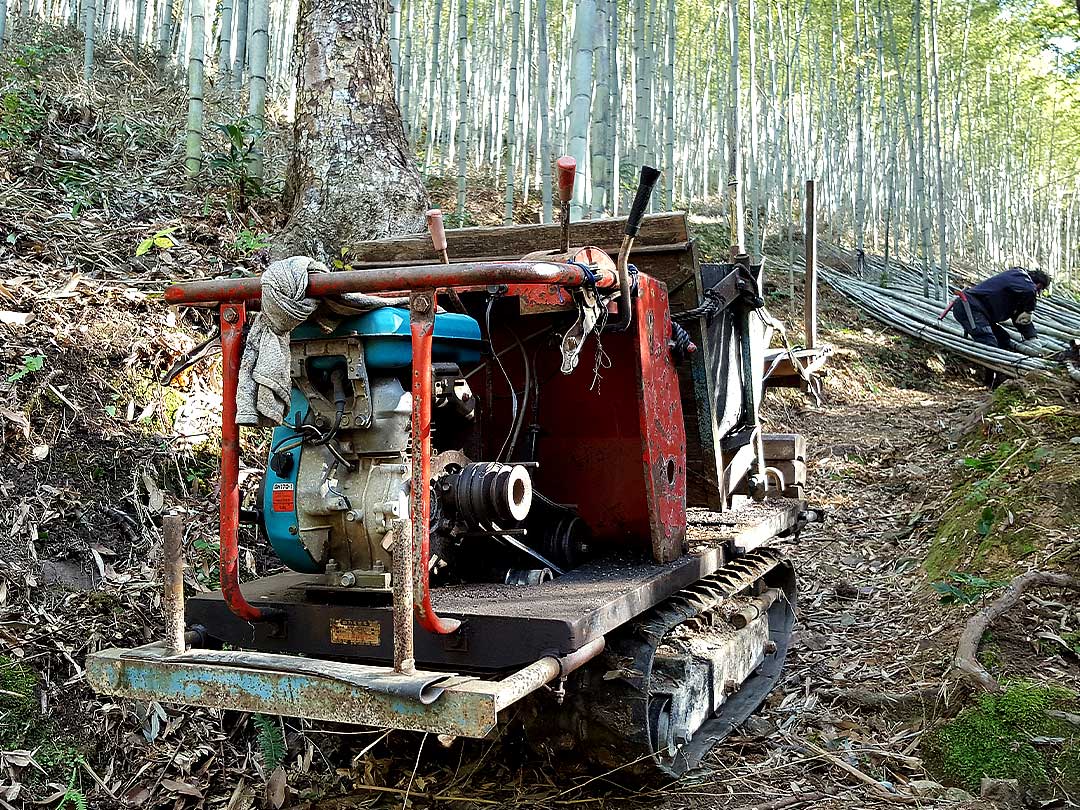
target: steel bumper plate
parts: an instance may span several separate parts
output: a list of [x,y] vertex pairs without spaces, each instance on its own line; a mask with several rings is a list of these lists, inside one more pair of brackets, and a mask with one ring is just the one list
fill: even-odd
[[288,655],[226,651],[192,650],[180,655],[169,655],[160,643],[132,649],[107,649],[88,656],[87,677],[94,688],[104,693],[136,700],[168,702],[336,722],[421,731],[480,738],[495,727],[498,710],[549,681],[549,667],[540,662],[499,681],[486,681],[472,677],[436,672],[418,672],[408,676],[396,674],[390,668],[302,658]]

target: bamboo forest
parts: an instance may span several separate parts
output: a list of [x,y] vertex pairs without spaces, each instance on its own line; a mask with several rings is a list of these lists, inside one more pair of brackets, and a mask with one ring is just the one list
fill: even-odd
[[[732,177],[731,146],[738,143],[739,170],[746,187],[751,242],[791,231],[799,215],[802,179],[816,177],[830,232],[853,240],[858,249],[888,249],[927,270],[945,286],[950,255],[982,262],[1033,262],[1069,279],[1080,242],[1080,160],[1076,10],[1062,2],[873,2],[731,2],[512,0],[400,1],[389,7],[389,40],[397,98],[412,148],[425,174],[455,176],[458,192],[455,216],[461,222],[469,182],[504,188],[505,222],[515,221],[515,205],[539,196],[544,221],[551,221],[551,166],[558,153],[574,155],[585,177],[575,188],[574,217],[617,214],[626,208],[637,166],[649,160],[664,169],[660,207],[721,205]],[[204,87],[247,97],[238,110],[261,120],[269,97],[270,115],[291,119],[296,101],[294,36],[301,3],[255,0],[160,2],[8,0],[8,26],[35,20],[67,23],[86,33],[85,72],[93,70],[93,40],[125,40],[131,48],[156,52],[159,69],[187,71],[190,91],[189,170],[198,172]]]
[[0,810],[895,810],[1058,810],[1080,801],[1080,0],[0,0]]

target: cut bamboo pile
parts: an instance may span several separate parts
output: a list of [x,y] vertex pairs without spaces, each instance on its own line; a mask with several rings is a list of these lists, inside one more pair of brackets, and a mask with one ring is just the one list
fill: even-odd
[[822,265],[817,272],[827,283],[872,317],[897,331],[931,344],[979,365],[1010,376],[1020,376],[1031,372],[1056,375],[1064,372],[1080,382],[1080,367],[1064,359],[1072,341],[1080,338],[1080,302],[1054,295],[1039,297],[1034,316],[1039,339],[1024,342],[1010,323],[1002,324],[1013,339],[1011,351],[985,346],[965,337],[962,329],[951,313],[941,317],[945,304],[924,298],[921,275],[902,263],[891,260],[887,269],[882,257],[866,255],[861,276],[851,270]]

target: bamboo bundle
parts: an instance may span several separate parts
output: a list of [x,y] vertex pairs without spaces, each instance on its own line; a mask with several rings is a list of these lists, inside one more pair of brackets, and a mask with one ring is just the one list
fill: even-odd
[[1080,306],[1075,301],[1057,296],[1040,297],[1036,311],[1036,326],[1040,335],[1036,341],[1025,341],[1009,326],[1005,327],[1013,339],[1012,350],[1005,350],[980,344],[964,336],[962,328],[951,315],[940,317],[944,306],[939,302],[926,299],[922,294],[921,277],[903,264],[891,264],[886,274],[883,262],[877,257],[865,256],[864,273],[871,281],[829,266],[820,266],[819,273],[826,282],[869,315],[902,333],[934,345],[982,366],[1007,375],[1018,376],[1028,373],[1058,374],[1065,370],[1074,379],[1080,380],[1080,369],[1060,359],[1072,340],[1080,338]]

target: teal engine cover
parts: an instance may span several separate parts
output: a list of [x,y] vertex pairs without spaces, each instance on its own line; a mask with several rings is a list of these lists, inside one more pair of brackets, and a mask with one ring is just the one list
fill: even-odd
[[[306,341],[356,339],[361,343],[375,407],[369,428],[342,429],[341,436],[369,437],[354,444],[384,446],[386,451],[375,451],[381,462],[405,460],[409,398],[395,380],[412,364],[409,312],[404,308],[386,307],[346,319],[331,333],[325,333],[315,324],[303,324],[292,333],[292,341]],[[274,430],[260,497],[262,525],[273,550],[290,569],[306,573],[320,573],[327,560],[315,558],[303,538],[312,523],[312,515],[297,511],[310,502],[301,497],[301,483],[310,490],[312,470],[321,469],[325,448],[305,448],[302,434],[290,425],[307,424],[317,415],[295,380],[286,422]],[[432,350],[433,362],[471,364],[479,362],[484,344],[477,320],[463,314],[438,313],[435,320]],[[353,504],[357,493],[370,486],[360,481],[370,474],[369,462],[361,459],[362,473],[335,473],[341,493]],[[328,356],[313,358],[321,366],[340,361]],[[380,445],[376,435],[393,438],[388,445]],[[380,391],[390,390],[388,405]],[[302,461],[306,452],[310,457],[303,462],[305,472],[301,475]],[[404,397],[399,403],[392,390]]]

